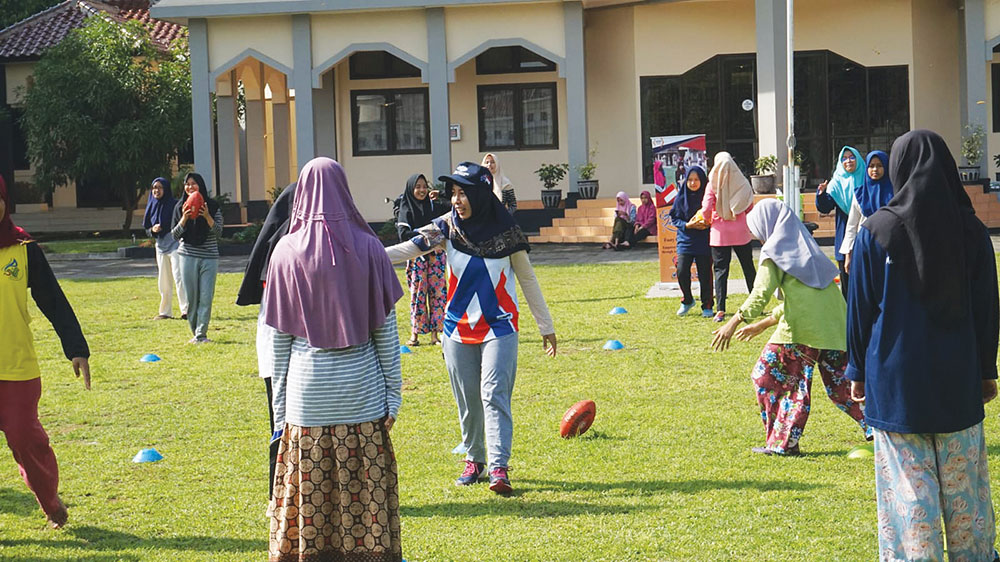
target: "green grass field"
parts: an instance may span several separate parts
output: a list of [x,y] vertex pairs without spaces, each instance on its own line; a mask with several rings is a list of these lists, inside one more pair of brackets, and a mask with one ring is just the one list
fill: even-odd
[[[517,493],[511,498],[497,497],[482,486],[455,488],[461,458],[449,452],[460,441],[456,412],[439,348],[423,345],[403,358],[404,404],[392,433],[400,470],[403,554],[409,560],[787,560],[871,560],[877,556],[872,461],[848,459],[844,453],[864,440],[858,427],[826,399],[819,380],[814,388],[813,414],[802,441],[803,458],[770,458],[750,453],[764,438],[749,373],[764,340],[735,344],[724,354],[709,352],[710,331],[718,325],[698,317],[676,318],[677,299],[643,299],[657,272],[656,263],[536,268],[556,323],[560,354],[554,359],[543,356],[538,330],[523,309],[519,370],[514,399],[515,438],[511,477]],[[35,309],[34,328],[44,376],[41,415],[60,462],[62,496],[70,508],[70,523],[63,531],[50,530],[5,449],[0,455],[0,559],[7,561],[66,560],[259,560],[266,557],[267,412],[262,381],[257,378],[253,335],[257,309],[233,306],[239,275],[220,275],[210,345],[190,346],[186,322],[151,322],[158,300],[154,279],[68,281],[63,283],[90,340],[95,387],[88,394],[73,376],[51,328]],[[559,439],[558,420],[571,404],[586,397],[597,401],[597,419],[591,431],[576,440]],[[989,406],[986,424],[994,476],[1000,475],[1000,430],[994,405]],[[130,459],[139,449],[153,446],[166,458],[155,464],[133,464]],[[406,296],[397,306],[401,332],[409,332]],[[612,337],[626,343],[623,352],[602,352],[601,345]],[[139,363],[146,352],[164,357],[160,364]],[[608,316],[613,305],[627,307],[628,315]]]
[[[43,242],[42,245],[47,253],[52,254],[102,253],[111,252],[116,252],[118,248],[132,246],[134,245],[131,238],[121,238],[119,239],[91,239],[69,240],[60,240]],[[140,237],[137,242],[142,240]]]

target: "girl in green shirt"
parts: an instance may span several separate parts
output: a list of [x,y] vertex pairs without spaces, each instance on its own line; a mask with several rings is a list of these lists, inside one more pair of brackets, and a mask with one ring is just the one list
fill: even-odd
[[[747,217],[747,224],[754,237],[761,242],[760,265],[751,294],[731,320],[714,332],[713,348],[719,351],[725,350],[734,334],[738,340],[748,341],[769,327],[777,325],[752,372],[766,434],[765,446],[751,449],[757,454],[799,455],[799,441],[809,416],[813,373],[818,368],[829,397],[840,409],[852,417],[870,440],[870,430],[864,423],[861,405],[850,398],[850,382],[843,376],[847,365],[846,342],[846,304],[834,281],[839,271],[822,252],[809,232],[788,207],[775,199],[767,199],[757,204]],[[776,290],[782,291],[783,302],[766,318],[737,330],[740,323],[760,316]]]

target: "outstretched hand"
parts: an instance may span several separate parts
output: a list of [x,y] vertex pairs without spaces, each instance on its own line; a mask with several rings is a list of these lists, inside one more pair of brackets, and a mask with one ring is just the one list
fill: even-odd
[[741,316],[737,314],[730,319],[726,324],[712,332],[714,336],[712,344],[712,348],[716,351],[725,351],[729,346],[737,327],[742,320]]
[[542,335],[543,349],[548,356],[553,357],[557,354],[557,339],[555,334]]
[[89,363],[88,359],[83,357],[76,357],[72,359],[73,368],[77,379],[82,375],[84,384],[87,391],[91,389],[91,377]]

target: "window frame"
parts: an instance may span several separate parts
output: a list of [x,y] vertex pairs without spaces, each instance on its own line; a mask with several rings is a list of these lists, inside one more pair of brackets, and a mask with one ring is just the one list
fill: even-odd
[[[429,102],[429,90],[425,87],[417,87],[413,88],[394,88],[350,90],[350,101],[352,141],[352,156],[357,157],[406,155],[417,154],[431,154],[431,148]],[[426,147],[422,149],[396,149],[397,143],[397,135],[394,104],[387,107],[386,114],[386,121],[388,125],[386,131],[387,138],[386,143],[388,149],[373,151],[359,151],[358,142],[358,124],[357,97],[367,95],[379,95],[389,98],[401,94],[413,94],[418,93],[423,95],[424,125]]]
[[[490,75],[511,74],[542,72],[555,72],[557,69],[557,63],[538,53],[519,45],[509,45],[490,48],[475,57],[475,70],[477,75],[482,75],[486,76]],[[493,71],[483,69],[483,64],[480,58],[492,49],[515,49],[514,66],[508,69]],[[524,53],[529,53],[548,62],[548,66],[537,68],[523,68],[519,65],[526,59],[521,55]]]
[[[409,62],[387,51],[362,51],[354,53],[348,57],[348,67],[350,80],[370,80],[387,79],[410,78],[417,78],[421,77],[421,70]],[[382,55],[382,69],[381,73],[372,76],[359,74],[356,68],[356,55],[375,53]],[[391,72],[392,64],[392,59],[396,59],[415,69],[415,74],[399,74]]]
[[[494,152],[540,150],[559,150],[558,91],[558,82],[547,82],[488,84],[477,84],[477,109],[479,148],[479,152]],[[543,145],[524,145],[523,100],[522,91],[530,88],[550,88],[552,92],[551,119],[553,130],[552,143]],[[508,146],[492,146],[487,144],[483,98],[483,92],[513,90],[513,103],[515,144]]]

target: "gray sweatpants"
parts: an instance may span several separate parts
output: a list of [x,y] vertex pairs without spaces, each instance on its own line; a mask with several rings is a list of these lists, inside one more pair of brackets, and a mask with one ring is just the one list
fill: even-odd
[[183,287],[187,296],[188,306],[188,320],[190,328],[194,336],[200,338],[206,337],[211,314],[219,259],[199,258],[180,254],[180,261]]
[[511,400],[516,374],[518,336],[517,332],[479,344],[463,344],[446,337],[442,338],[442,346],[453,392],[457,403],[463,443],[467,449],[467,460],[479,463],[486,463],[488,450],[489,469],[507,467],[511,453],[513,426],[511,410]]

